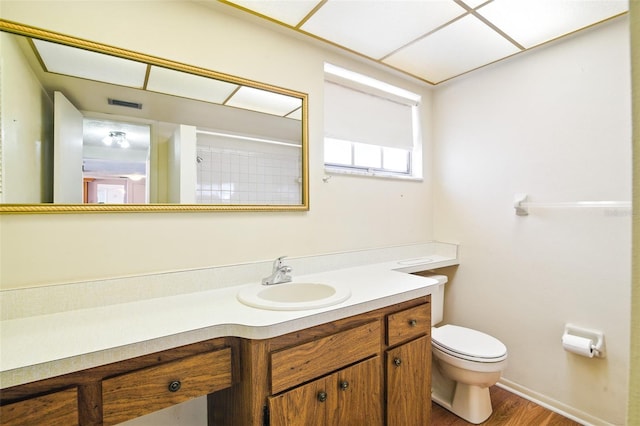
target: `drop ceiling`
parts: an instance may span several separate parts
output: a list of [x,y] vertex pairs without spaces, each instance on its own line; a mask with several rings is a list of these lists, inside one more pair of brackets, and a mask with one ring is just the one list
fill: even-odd
[[224,4],[281,25],[299,33],[318,39],[356,55],[362,56],[431,84],[437,84],[597,24],[626,13],[628,9],[628,0],[313,0],[219,0]]
[[191,99],[239,108],[262,113],[299,120],[302,118],[302,99],[264,90],[157,66],[136,61],[37,39],[31,39],[36,54],[44,70],[48,73],[80,78],[85,80],[104,83],[175,96],[180,98]]

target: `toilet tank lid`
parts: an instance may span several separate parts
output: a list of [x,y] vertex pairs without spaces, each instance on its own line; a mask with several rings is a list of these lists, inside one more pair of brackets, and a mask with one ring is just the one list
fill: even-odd
[[444,326],[432,328],[432,340],[438,345],[460,354],[477,358],[482,358],[491,359],[505,356],[507,352],[506,346],[499,340],[489,335],[476,330],[454,325],[444,325]]

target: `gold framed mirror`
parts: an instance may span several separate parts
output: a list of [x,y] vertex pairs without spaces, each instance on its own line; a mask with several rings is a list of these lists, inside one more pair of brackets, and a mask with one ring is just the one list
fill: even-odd
[[198,67],[72,37],[0,19],[2,106],[0,111],[3,138],[0,144],[0,213],[231,211],[296,211],[309,209],[307,94]]

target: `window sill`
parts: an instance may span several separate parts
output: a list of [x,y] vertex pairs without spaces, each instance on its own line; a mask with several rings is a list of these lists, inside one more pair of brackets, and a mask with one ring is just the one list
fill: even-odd
[[324,169],[326,174],[339,175],[349,175],[365,177],[381,178],[386,179],[406,181],[421,182],[425,180],[421,177],[407,175],[401,175],[389,173],[381,172],[360,170],[350,169],[346,169],[337,167],[325,166]]

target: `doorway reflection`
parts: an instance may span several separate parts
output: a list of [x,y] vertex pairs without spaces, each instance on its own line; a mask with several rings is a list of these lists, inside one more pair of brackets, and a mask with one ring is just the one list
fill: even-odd
[[84,186],[83,197],[84,203],[113,204],[143,204],[149,202],[149,168],[151,137],[151,129],[150,125],[116,121],[112,120],[85,117],[83,125],[83,178]]

